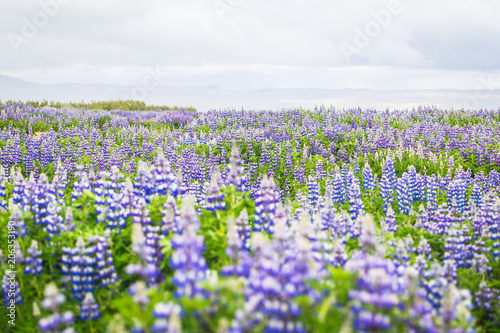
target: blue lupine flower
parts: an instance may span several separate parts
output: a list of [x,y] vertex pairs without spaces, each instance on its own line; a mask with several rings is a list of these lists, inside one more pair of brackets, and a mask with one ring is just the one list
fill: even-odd
[[35,276],[40,275],[43,271],[42,264],[42,260],[40,256],[43,252],[39,250],[37,241],[33,239],[31,245],[27,251],[27,255],[24,261],[25,266],[24,271],[25,274],[29,274]]
[[393,198],[392,195],[392,184],[391,186],[390,181],[387,177],[385,173],[383,173],[380,182],[380,186],[381,190],[380,191],[380,196],[381,194],[383,204],[384,212],[385,214],[387,211],[388,207],[392,205]]
[[398,205],[400,213],[407,215],[409,215],[410,211],[410,206],[411,200],[409,196],[411,194],[409,191],[407,184],[407,175],[403,173],[403,177],[398,179],[397,182],[396,190],[398,198]]
[[316,206],[318,202],[319,196],[319,190],[318,185],[315,179],[315,178],[310,175],[308,179],[308,185],[307,183],[308,193],[308,202],[310,209],[311,213],[312,212],[316,210]]
[[95,246],[96,264],[98,279],[101,287],[105,287],[109,285],[114,285],[118,281],[118,277],[114,266],[114,262],[111,250],[111,240],[110,238],[111,232],[108,228],[104,232],[103,236],[97,236],[89,238],[89,243],[96,243]]
[[279,197],[276,191],[276,186],[274,181],[272,178],[268,179],[265,175],[256,194],[255,212],[254,231],[260,231],[264,229],[271,234],[274,232],[274,216],[277,204],[279,201]]
[[235,221],[236,226],[239,238],[240,238],[242,248],[247,249],[245,250],[250,250],[250,241],[251,229],[251,225],[249,222],[247,210],[246,208],[241,211],[239,216],[238,217]]
[[182,331],[180,319],[181,311],[181,307],[178,305],[171,302],[168,303],[160,302],[155,305],[153,312],[153,317],[156,319],[151,329],[152,332],[163,333],[181,333]]
[[97,320],[100,316],[101,315],[100,308],[99,304],[97,304],[93,295],[90,292],[86,294],[84,299],[80,308],[80,319],[83,320]]
[[365,191],[371,191],[375,189],[373,174],[373,173],[368,163],[365,163],[363,170],[363,187]]
[[359,185],[356,179],[350,187],[349,192],[349,213],[351,214],[351,218],[354,220],[360,216],[363,216],[365,213],[365,208],[362,199],[362,197]]
[[217,169],[210,182],[207,195],[207,202],[206,209],[214,212],[218,210],[226,210],[226,205],[224,201],[224,193],[221,193],[221,189],[217,181],[219,176],[215,175],[220,171]]
[[399,298],[400,290],[398,284],[394,282],[396,278],[396,268],[392,261],[363,253],[356,253],[345,265],[346,270],[359,273],[358,278],[357,286],[349,292],[350,299],[355,303],[352,310],[354,317],[353,328],[362,332],[371,332],[384,330],[388,330],[391,326],[391,321],[387,311],[398,308],[401,302]]
[[343,180],[340,173],[336,173],[335,175],[333,187],[333,199],[334,203],[339,203],[343,205],[345,203],[346,199],[345,189]]
[[72,312],[68,311],[60,314],[60,307],[65,301],[64,294],[60,293],[55,284],[52,282],[45,287],[44,293],[45,297],[42,301],[42,307],[52,313],[48,316],[39,320],[38,327],[43,332],[59,332],[66,333],[73,332],[71,325],[74,321],[74,316]]
[[173,278],[173,282],[176,287],[175,296],[193,298],[201,297],[203,298],[207,296],[207,291],[203,288],[202,283],[206,280],[207,270],[207,265],[205,260],[202,255],[204,249],[203,236],[197,235],[197,231],[200,227],[198,219],[192,203],[192,198],[186,197],[183,202],[181,217],[183,228],[183,233],[178,235],[174,235],[172,239],[172,247],[174,251],[170,260],[171,266],[175,271]]
[[182,233],[182,230],[180,228],[180,224],[179,219],[180,221],[179,212],[175,200],[173,196],[169,196],[166,201],[163,207],[164,208],[162,212],[163,216],[161,230],[165,236],[171,234]]
[[245,249],[243,249],[243,244],[241,240],[240,236],[238,232],[238,226],[234,223],[229,222],[227,229],[228,245],[226,249],[226,253],[228,257],[232,260],[232,264],[223,267],[221,273],[224,276],[230,276],[232,275],[237,276],[248,277],[250,269],[252,263],[251,258],[249,252]]

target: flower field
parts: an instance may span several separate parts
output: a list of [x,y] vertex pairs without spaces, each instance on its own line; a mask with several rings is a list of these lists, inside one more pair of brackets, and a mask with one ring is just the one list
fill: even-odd
[[268,112],[246,111],[99,111],[82,108],[57,109],[12,103],[0,106],[0,275],[2,279],[0,331],[5,332],[396,332],[500,332],[500,111],[452,111],[430,108],[396,111],[315,109]]

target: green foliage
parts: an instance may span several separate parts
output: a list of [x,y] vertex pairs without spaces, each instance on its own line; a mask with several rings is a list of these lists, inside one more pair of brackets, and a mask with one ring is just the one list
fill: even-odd
[[113,110],[136,111],[153,111],[158,110],[169,111],[176,110],[197,111],[192,107],[184,107],[172,106],[174,107],[155,105],[147,105],[144,101],[132,100],[117,100],[81,102],[62,102],[42,100],[40,101],[23,101],[25,102],[9,100],[4,102],[0,101],[0,104],[21,103],[27,104],[36,108],[51,107],[60,109],[69,107],[74,108],[86,108],[94,110],[102,110],[109,111]]

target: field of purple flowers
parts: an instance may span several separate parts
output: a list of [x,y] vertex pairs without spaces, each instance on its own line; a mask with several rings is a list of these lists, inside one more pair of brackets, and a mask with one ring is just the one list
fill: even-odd
[[315,109],[269,112],[243,111],[147,111],[143,112],[40,108],[13,103],[0,106],[0,275],[2,279],[0,332],[220,332],[500,332],[500,111],[448,111],[432,108],[397,111]]

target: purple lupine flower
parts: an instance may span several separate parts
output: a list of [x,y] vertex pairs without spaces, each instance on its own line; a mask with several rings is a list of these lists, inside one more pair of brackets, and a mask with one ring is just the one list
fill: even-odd
[[21,170],[17,170],[17,173],[11,170],[11,174],[14,179],[14,183],[13,194],[12,198],[14,203],[17,204],[22,204],[23,195],[24,195],[25,180],[20,171]]
[[73,187],[72,197],[72,201],[76,200],[83,195],[84,191],[92,189],[90,187],[90,181],[89,183],[87,172],[83,171],[79,173],[79,177],[77,181],[74,182]]
[[74,221],[72,210],[72,208],[71,207],[67,207],[66,209],[64,221],[62,222],[64,222],[61,226],[62,230],[65,231],[73,231],[76,225],[76,224]]
[[159,272],[158,273],[158,268],[154,263],[150,263],[148,259],[151,250],[146,243],[147,240],[144,234],[142,226],[138,224],[132,224],[132,233],[131,237],[132,243],[132,250],[136,255],[139,261],[138,263],[132,263],[127,265],[125,269],[126,273],[132,275],[139,275],[144,279],[149,281],[149,283],[154,284]]
[[147,226],[152,224],[149,214],[149,210],[147,207],[145,198],[141,197],[137,201],[131,213],[133,223],[142,226],[142,227],[144,231]]
[[254,229],[254,231],[260,231],[265,230],[271,234],[274,232],[274,218],[276,206],[279,201],[278,193],[276,191],[276,187],[274,179],[264,176],[259,189],[256,194]]
[[476,207],[480,207],[482,203],[482,197],[483,195],[481,187],[477,184],[474,184],[472,188],[471,198],[476,205]]
[[5,211],[7,207],[6,196],[6,189],[5,185],[7,181],[5,174],[5,171],[2,165],[0,165],[0,211]]
[[398,200],[398,205],[400,213],[407,215],[409,215],[410,211],[410,207],[411,201],[410,194],[407,184],[407,180],[408,176],[405,172],[402,177],[397,180],[397,184],[396,189]]
[[160,232],[160,226],[146,226],[146,238],[145,242],[146,248],[146,262],[150,270],[149,278],[148,283],[152,285],[159,283],[163,277],[160,267],[161,263],[163,259],[162,248],[160,241],[165,237]]
[[393,282],[396,278],[396,268],[392,261],[375,256],[371,256],[362,252],[354,255],[345,265],[345,269],[359,274],[356,288],[352,289],[349,293],[350,298],[354,303],[353,309],[354,319],[353,325],[356,330],[367,332],[386,330],[390,328],[391,322],[387,312],[400,306],[400,301],[399,297],[400,291],[398,284]]
[[180,320],[181,310],[180,306],[171,302],[168,303],[160,302],[156,304],[152,314],[155,319],[153,326],[151,327],[151,331],[156,333],[181,333],[182,329]]
[[[163,152],[160,148],[157,153],[156,158],[156,162],[154,167],[154,171],[153,173],[156,184],[156,190],[158,194],[163,196],[167,194],[170,188],[174,185],[176,178],[172,170],[171,166],[169,162],[165,157]],[[174,195],[174,193],[171,194]]]
[[235,222],[237,229],[238,235],[240,239],[242,248],[247,249],[245,250],[250,250],[250,241],[251,229],[251,225],[249,222],[247,210],[246,208],[241,211],[239,216],[236,218]]
[[392,194],[392,186],[389,179],[386,175],[383,171],[379,186],[381,187],[380,194],[382,198],[384,213],[386,213],[389,206],[393,205],[392,204],[393,199]]
[[27,274],[35,276],[40,275],[43,271],[42,264],[42,260],[39,256],[43,253],[39,249],[38,244],[36,240],[32,240],[31,246],[27,251],[27,255],[24,261],[25,266],[24,270],[24,274]]
[[322,224],[322,230],[328,230],[329,235],[331,240],[335,237],[338,231],[337,229],[338,227],[335,221],[336,216],[337,216],[335,207],[334,207],[332,199],[332,194],[328,188],[325,194],[325,199],[324,206],[321,210]]
[[419,242],[419,244],[415,250],[415,252],[416,254],[424,256],[426,259],[430,259],[432,254],[432,250],[427,240],[427,239],[422,236],[421,235]]
[[80,308],[80,319],[83,320],[97,320],[100,316],[101,315],[99,303],[98,305],[92,293],[88,292],[88,294],[87,292]]
[[396,219],[395,213],[391,206],[389,206],[387,210],[386,216],[384,222],[385,220],[386,230],[388,232],[397,232],[398,228],[398,225]]
[[170,260],[171,265],[175,272],[173,278],[173,282],[176,287],[175,296],[191,298],[206,297],[207,293],[201,284],[206,280],[207,268],[206,262],[202,255],[204,249],[203,236],[196,234],[199,227],[199,222],[190,197],[184,198],[181,217],[183,226],[183,233],[179,235],[174,235],[172,239],[172,246],[174,251]]
[[77,240],[75,248],[67,248],[63,247],[63,251],[61,270],[64,275],[69,275],[72,284],[71,288],[74,298],[78,300],[82,300],[86,292],[90,292],[94,291],[94,285],[96,278],[95,270],[96,260],[94,256],[95,252],[95,246],[85,247],[85,243],[80,236]]
[[25,236],[26,234],[26,229],[23,217],[21,212],[19,209],[17,204],[13,203],[10,206],[10,212],[11,212],[9,220],[9,225],[13,224],[16,230],[16,235],[19,236]]
[[496,305],[498,308],[498,304],[500,304],[500,293],[498,289],[493,288],[489,287],[485,281],[481,281],[481,282],[477,291],[474,295],[474,300],[475,298],[474,304],[476,308],[484,309],[486,312],[490,312]]
[[362,199],[362,197],[359,185],[355,179],[350,187],[349,192],[349,213],[351,214],[351,218],[354,220],[359,217],[364,215],[365,213],[365,208]]
[[135,187],[135,193],[137,196],[145,198],[148,203],[154,192],[155,186],[154,177],[150,170],[144,161],[140,160],[138,166],[137,175],[135,178],[134,189]]
[[444,276],[444,271],[442,267],[437,263],[433,263],[428,271],[423,273],[423,277],[426,279],[421,282],[426,291],[427,296],[426,297],[435,310],[440,310],[442,300],[448,284],[448,282]]
[[474,332],[473,325],[473,317],[469,310],[472,308],[472,298],[470,292],[466,289],[458,290],[455,285],[449,284],[443,299],[440,314],[441,319],[442,317],[442,324],[441,328],[443,332],[449,332],[453,329],[459,332]]
[[[226,210],[226,205],[224,201],[224,193],[221,192],[221,189],[218,183],[218,179],[220,176],[220,171],[217,169],[211,179],[210,184],[208,188],[206,209],[210,211],[215,212],[219,210]],[[219,175],[216,174],[219,173]]]
[[166,201],[163,207],[164,208],[162,212],[163,216],[162,221],[162,225],[161,230],[165,236],[171,234],[181,233],[182,231],[180,228],[179,219],[180,221],[179,212],[175,200],[173,196],[169,196]]
[[243,249],[243,245],[242,241],[238,232],[238,227],[235,223],[229,222],[227,229],[228,245],[226,249],[226,253],[233,263],[223,267],[221,273],[224,276],[237,276],[248,277],[250,269],[252,262],[251,256],[247,250]]
[[317,300],[317,296],[304,281],[314,276],[317,278],[322,276],[322,267],[311,257],[311,246],[306,238],[299,233],[294,239],[284,220],[276,221],[276,232],[272,242],[266,244],[261,234],[257,233],[252,243],[255,255],[254,266],[251,270],[247,285],[244,290],[245,302],[243,310],[237,316],[238,326],[246,331],[267,319],[264,330],[272,332],[284,331],[297,332],[306,332],[298,317],[302,310],[294,300],[299,295],[308,296]]
[[244,168],[241,165],[242,163],[238,149],[235,142],[233,142],[230,158],[230,163],[228,166],[229,171],[228,172],[228,176],[225,183],[236,186],[238,191],[242,192],[246,190],[246,179],[242,176],[244,172]]
[[114,265],[114,262],[111,250],[111,237],[110,239],[111,232],[108,228],[104,232],[103,236],[97,236],[89,240],[90,243],[95,242],[97,275],[98,275],[100,286],[103,287],[110,285],[114,285],[118,279]]
[[59,291],[55,284],[52,282],[45,287],[44,293],[45,297],[42,301],[42,307],[52,313],[48,316],[39,320],[38,327],[43,332],[56,332],[69,333],[74,331],[71,326],[74,321],[74,316],[72,312],[68,311],[60,314],[60,307],[65,302],[65,298],[63,294],[59,292]]
[[49,238],[51,238],[58,234],[62,231],[65,231],[65,227],[63,223],[63,218],[59,214],[61,211],[61,207],[54,202],[50,202],[47,206],[45,215],[42,221],[42,225],[48,233]]
[[[2,289],[4,305],[7,307],[14,302],[18,305],[24,302],[21,287],[18,280],[16,279],[16,275],[12,273],[8,269],[3,276],[2,281]],[[15,292],[11,291],[15,289]]]
[[390,191],[396,189],[397,179],[396,173],[395,170],[394,161],[392,157],[388,156],[385,161],[383,168],[384,173],[386,176],[388,180]]
[[308,196],[307,194],[309,210],[311,212],[315,212],[319,197],[319,193],[318,182],[317,184],[315,177],[309,174],[307,187],[308,189]]
[[429,208],[430,207],[434,210],[438,207],[437,204],[437,180],[435,176],[433,174],[433,176],[426,178],[428,179],[426,195],[428,204]]
[[365,163],[363,170],[363,187],[365,191],[371,191],[375,189],[374,179],[373,177],[373,173],[368,163]]

